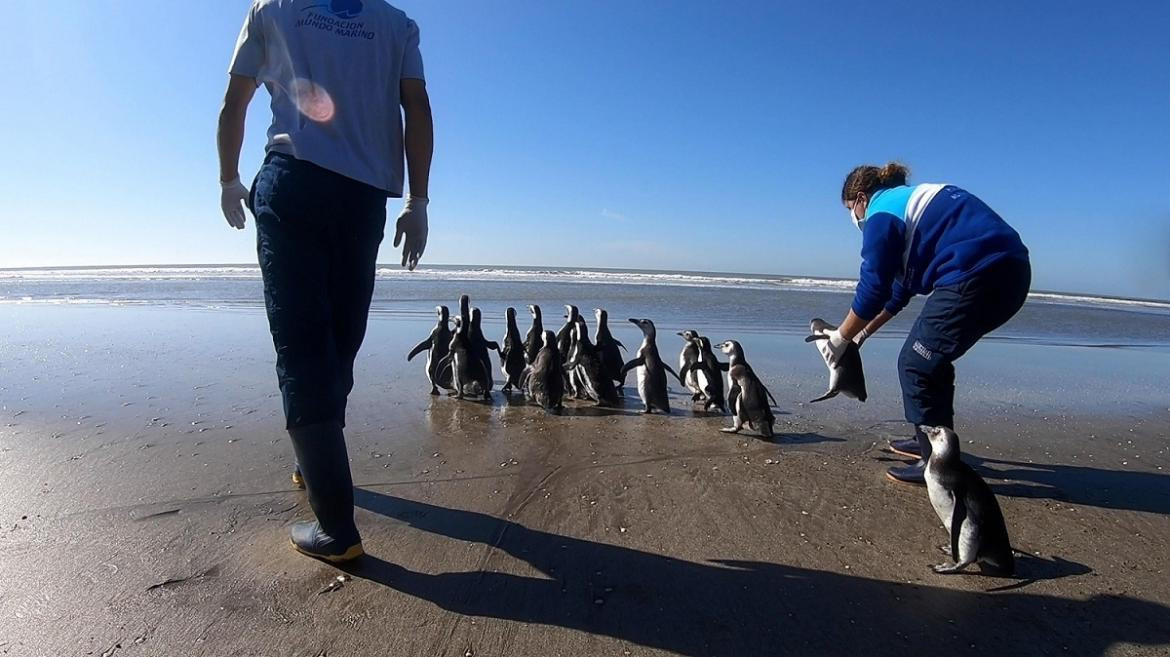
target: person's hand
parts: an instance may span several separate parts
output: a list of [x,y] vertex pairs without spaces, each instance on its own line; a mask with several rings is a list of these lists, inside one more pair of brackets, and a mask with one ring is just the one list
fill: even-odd
[[245,228],[246,215],[244,211],[249,191],[241,182],[237,176],[233,180],[226,182],[221,181],[221,208],[229,225],[237,229]]
[[840,361],[851,342],[845,339],[837,329],[833,329],[825,332],[824,334],[827,338],[826,342],[827,350],[827,358],[830,366],[836,367]]
[[410,196],[407,200],[397,221],[396,230],[393,246],[397,248],[406,236],[403,246],[402,265],[412,271],[416,267],[425,250],[429,230],[427,212],[428,198]]

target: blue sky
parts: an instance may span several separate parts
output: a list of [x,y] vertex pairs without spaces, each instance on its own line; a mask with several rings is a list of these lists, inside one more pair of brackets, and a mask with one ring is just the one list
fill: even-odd
[[[436,124],[430,244],[424,263],[528,264],[659,268],[856,276],[860,238],[838,201],[842,177],[855,164],[898,158],[912,166],[912,180],[958,183],[985,199],[1019,230],[1032,251],[1037,288],[1170,298],[1170,6],[1163,2],[816,3],[587,2],[411,0],[397,4],[419,22]],[[5,164],[0,180],[0,267],[40,265],[253,262],[253,235],[228,229],[219,211],[214,129],[231,49],[249,2],[12,2],[5,8],[7,35],[0,43],[0,83],[6,91],[0,137]],[[242,172],[249,180],[262,156],[268,97],[261,91],[251,108]],[[387,240],[380,260],[398,261]]]

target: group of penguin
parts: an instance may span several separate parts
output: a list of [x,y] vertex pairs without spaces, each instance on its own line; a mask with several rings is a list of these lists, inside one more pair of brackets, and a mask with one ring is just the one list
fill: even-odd
[[670,414],[667,373],[692,392],[692,401],[710,412],[732,413],[733,425],[722,430],[735,433],[748,426],[767,438],[773,437],[775,399],[745,359],[741,345],[732,339],[716,345],[729,361],[719,362],[709,339],[692,330],[679,333],[684,341],[677,373],[660,357],[655,324],[649,319],[628,319],[642,330],[643,340],[634,357],[627,361],[621,356],[625,346],[610,334],[607,311],[597,308],[594,336],[576,306],[565,305],[564,325],[555,333],[544,328],[540,306],[528,306],[533,321],[525,337],[521,337],[514,307],[506,310],[507,327],[502,343],[488,340],[482,330],[482,312],[472,307],[468,295],[461,295],[453,331],[448,307],[436,306],[437,321],[433,331],[407,354],[408,361],[427,351],[426,372],[435,396],[441,387],[460,400],[467,396],[490,399],[494,381],[491,352],[497,352],[504,378],[503,393],[521,392],[549,411],[562,411],[566,397],[593,401],[600,407],[620,407],[626,379],[631,369],[636,372],[638,393],[646,413],[657,411]]
[[[773,437],[773,397],[745,359],[741,345],[732,339],[716,345],[729,361],[719,362],[708,338],[690,330],[677,333],[684,340],[677,373],[659,356],[655,324],[649,319],[628,319],[642,330],[643,340],[633,359],[623,360],[624,345],[610,334],[607,311],[595,309],[596,327],[592,340],[587,323],[576,306],[565,305],[565,324],[555,333],[544,328],[540,306],[529,306],[533,324],[522,339],[513,307],[506,310],[507,329],[502,344],[487,340],[481,328],[482,311],[471,307],[468,295],[462,295],[452,331],[447,306],[437,306],[438,321],[430,335],[409,351],[408,361],[426,350],[426,372],[435,396],[442,387],[461,400],[466,396],[490,399],[494,383],[491,351],[497,351],[505,381],[502,392],[520,391],[549,411],[562,411],[566,396],[593,401],[599,406],[620,407],[626,378],[631,369],[637,372],[637,389],[646,413],[670,413],[667,372],[692,392],[692,401],[708,412],[731,413],[734,424],[721,430],[737,434],[746,424],[768,439]],[[978,474],[960,460],[958,438],[949,427],[920,427],[932,444],[925,477],[931,504],[951,537],[947,549],[954,562],[932,567],[939,574],[960,572],[978,561],[988,575],[1009,576],[1014,573],[1014,559],[1002,513],[992,491]],[[829,390],[812,402],[825,400],[841,394],[865,402],[867,395],[859,348],[851,343],[837,363],[830,360],[826,338],[833,326],[818,318],[811,321],[807,341],[816,344],[829,370]],[[723,374],[728,378],[725,396]]]

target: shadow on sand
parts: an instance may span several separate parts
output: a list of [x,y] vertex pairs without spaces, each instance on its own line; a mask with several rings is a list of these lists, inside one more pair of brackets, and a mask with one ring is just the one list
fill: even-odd
[[[1129,597],[1100,595],[1080,601],[1020,592],[987,593],[952,590],[960,581],[939,579],[937,586],[891,582],[772,563],[722,560],[697,563],[637,550],[548,533],[480,513],[444,508],[359,489],[355,491],[358,506],[426,532],[460,541],[476,542],[531,565],[543,575],[535,577],[480,570],[431,574],[409,570],[371,555],[348,567],[348,572],[434,604],[455,613],[567,628],[690,656],[724,655],[737,657],[830,654],[922,654],[1101,655],[1117,643],[1170,646],[1170,608]],[[1086,567],[1062,561],[1032,559],[1021,564],[1024,578],[1054,578],[1088,571]],[[926,571],[926,564],[912,563],[910,567]]]
[[[962,458],[990,484],[995,495],[1036,499],[1046,499],[1106,509],[1138,511],[1170,516],[1170,475],[1148,472],[1117,470],[1081,466],[1022,462],[982,457],[964,452]],[[887,453],[883,453],[874,460],[889,464],[909,463],[910,459]]]
[[1081,466],[1029,463],[964,455],[965,459],[991,484],[996,494],[1028,498],[1041,498],[1109,509],[1128,510],[1170,515],[1170,475],[1145,472],[1114,470]]

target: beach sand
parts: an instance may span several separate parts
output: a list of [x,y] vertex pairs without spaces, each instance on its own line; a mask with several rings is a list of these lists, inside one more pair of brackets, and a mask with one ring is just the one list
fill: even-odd
[[[988,341],[960,362],[959,430],[966,459],[993,485],[1020,557],[1018,580],[934,575],[947,537],[921,488],[891,483],[883,472],[897,458],[884,449],[888,437],[905,435],[894,367],[898,339],[875,339],[864,350],[872,400],[803,403],[823,392],[826,377],[818,355],[795,334],[745,333],[737,336],[780,402],[776,441],[719,433],[729,419],[694,414],[676,386],[671,417],[638,415],[638,404],[612,412],[576,405],[559,418],[497,393],[493,405],[429,397],[420,362],[406,363],[403,355],[429,330],[429,322],[374,316],[359,363],[347,432],[367,558],[343,570],[298,555],[288,546],[287,525],[310,514],[304,493],[290,488],[292,449],[283,431],[270,342],[262,311],[83,307],[31,305],[0,307],[5,333],[0,355],[0,655],[658,655],[1165,655],[1170,649],[1170,412],[1164,391],[1170,354],[1156,350],[1094,349]],[[671,327],[663,327],[662,354],[673,361],[679,345]],[[622,326],[618,337],[633,345],[636,331]]]

